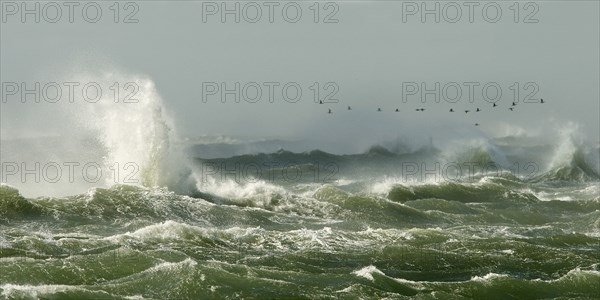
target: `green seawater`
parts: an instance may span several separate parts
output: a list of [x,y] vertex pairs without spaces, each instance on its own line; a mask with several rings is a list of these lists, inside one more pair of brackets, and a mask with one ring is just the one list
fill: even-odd
[[214,185],[210,195],[179,195],[165,188],[147,188],[124,185],[92,189],[86,193],[64,197],[24,198],[19,190],[6,185],[0,186],[0,299],[448,299],[600,299],[600,200],[598,180],[564,180],[569,174],[559,171],[524,181],[514,176],[486,176],[465,182],[444,182],[413,184],[362,179],[325,183],[280,181]]

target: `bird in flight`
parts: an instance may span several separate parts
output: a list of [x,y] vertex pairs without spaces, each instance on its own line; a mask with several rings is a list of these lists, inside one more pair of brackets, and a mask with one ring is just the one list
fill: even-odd
[[497,106],[496,103],[493,103],[493,107],[496,107]]
[[470,110],[465,110],[465,113],[468,113],[469,111]]
[[476,112],[480,112],[480,109],[478,108],[477,107]]
[[451,108],[449,112],[453,112],[455,111]]
[[509,110],[514,111],[514,108],[512,107],[510,107]]

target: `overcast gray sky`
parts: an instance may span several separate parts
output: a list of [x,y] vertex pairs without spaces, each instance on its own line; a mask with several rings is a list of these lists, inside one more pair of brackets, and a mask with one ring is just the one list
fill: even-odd
[[[559,127],[568,122],[576,122],[586,137],[595,144],[598,140],[600,124],[599,1],[540,1],[530,5],[520,1],[517,23],[512,2],[497,2],[503,12],[497,23],[485,21],[481,8],[487,2],[476,2],[472,24],[468,19],[468,8],[459,0],[463,15],[457,23],[450,23],[443,18],[454,18],[454,7],[443,8],[448,2],[440,2],[440,23],[434,23],[432,14],[422,23],[419,13],[407,14],[410,2],[374,1],[349,1],[319,4],[319,22],[315,23],[313,2],[297,2],[303,11],[299,22],[291,23],[282,18],[283,1],[274,6],[273,24],[268,19],[268,7],[259,2],[263,15],[257,23],[248,23],[243,17],[254,18],[254,7],[248,7],[244,15],[245,2],[241,2],[240,23],[235,23],[231,14],[223,24],[219,14],[202,16],[210,7],[198,1],[131,2],[139,9],[133,16],[139,23],[122,23],[123,19],[135,8],[120,6],[119,23],[115,23],[111,2],[98,2],[104,12],[99,22],[91,24],[82,18],[80,6],[75,8],[74,23],[67,22],[67,8],[63,7],[63,15],[57,23],[48,23],[43,17],[54,17],[53,8],[49,6],[39,22],[21,22],[19,13],[7,15],[1,24],[1,82],[59,82],[65,78],[76,79],[79,73],[108,72],[140,75],[152,79],[181,136],[222,135],[299,139],[328,139],[337,135],[348,146],[353,140],[370,142],[413,132],[464,128],[497,134],[515,128],[525,131],[548,127],[552,121]],[[3,139],[35,135],[57,134],[72,126],[56,104],[21,103],[14,97],[1,104],[1,134]],[[203,82],[225,82],[231,87],[236,83],[258,82],[262,87],[263,97],[256,103],[228,101],[222,104],[217,93],[202,101]],[[415,95],[402,102],[403,82],[426,83],[431,89],[437,81],[441,87],[452,81],[462,85],[462,98],[456,103],[435,103],[431,97],[424,103]],[[288,82],[296,82],[302,89],[302,97],[297,103],[288,103],[277,94],[273,103],[268,102],[265,82],[277,82],[276,93]],[[488,82],[498,83],[504,95],[495,110],[481,96],[481,87]],[[518,83],[521,99],[536,89],[533,99],[543,98],[547,103],[520,103],[514,113],[507,110],[513,98],[514,83]],[[318,81],[322,98],[337,87],[335,97],[340,103],[314,104],[313,83]],[[469,103],[465,82],[476,82],[474,103]],[[478,114],[461,112],[478,108],[484,110]],[[338,23],[322,23],[328,15]],[[451,107],[460,112],[453,114],[447,112]],[[420,107],[426,108],[426,112],[415,112]],[[495,16],[489,9],[486,17]],[[295,15],[289,9],[287,17]],[[375,112],[379,106],[385,111]],[[326,114],[330,107],[334,114]],[[471,125],[481,123],[476,129]]]

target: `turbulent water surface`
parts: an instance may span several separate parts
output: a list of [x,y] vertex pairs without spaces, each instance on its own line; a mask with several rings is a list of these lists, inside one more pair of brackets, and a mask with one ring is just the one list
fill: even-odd
[[[91,189],[86,193],[63,197],[24,198],[19,190],[8,185],[0,186],[0,294],[3,298],[82,299],[128,299],[295,298],[318,299],[357,298],[476,299],[600,299],[600,203],[597,168],[578,149],[562,165],[527,176],[510,171],[492,173],[476,167],[470,176],[458,176],[447,168],[444,174],[427,178],[409,168],[417,162],[440,156],[438,149],[426,148],[402,155],[392,153],[381,147],[375,147],[365,154],[340,156],[317,151],[298,154],[284,151],[268,154],[239,156],[226,159],[198,160],[194,169],[209,172],[198,177],[198,191],[186,194],[173,192],[166,187],[149,188],[127,185]],[[224,176],[216,171],[219,167],[251,164],[264,166],[271,163],[270,175],[253,178],[246,173]],[[486,149],[475,149],[459,155],[457,162],[475,161],[488,165],[494,158]],[[304,170],[301,176],[283,171]]]
[[[521,134],[498,136],[457,136],[426,143],[384,143],[360,154],[342,155],[319,151],[273,151],[280,142],[250,143],[221,138],[222,145],[198,141],[182,146],[174,142],[172,126],[151,81],[138,80],[140,86],[148,87],[139,106],[103,105],[66,110],[82,140],[67,136],[46,140],[2,140],[2,182],[0,186],[0,299],[379,299],[600,299],[600,149],[577,138],[577,130],[567,126],[553,134],[550,140]],[[10,175],[9,166],[31,170],[33,162],[71,162],[98,162],[109,177],[97,182],[33,182],[31,174]],[[128,183],[115,172],[115,163],[135,163],[137,184]],[[266,144],[271,150],[258,149]]]

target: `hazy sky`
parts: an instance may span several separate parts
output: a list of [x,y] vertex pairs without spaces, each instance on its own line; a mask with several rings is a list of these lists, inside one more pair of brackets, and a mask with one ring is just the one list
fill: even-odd
[[[1,82],[60,82],[68,77],[77,80],[80,73],[113,72],[127,76],[140,75],[152,79],[181,136],[225,135],[299,139],[330,139],[335,136],[349,146],[354,141],[369,141],[403,135],[443,130],[494,132],[513,128],[527,132],[556,123],[557,128],[570,121],[577,123],[591,142],[598,142],[600,123],[599,1],[560,1],[520,2],[517,23],[512,2],[496,2],[503,12],[498,22],[492,24],[495,7],[488,7],[484,17],[481,9],[487,2],[475,2],[472,24],[465,2],[440,2],[440,22],[436,23],[432,14],[422,23],[420,12],[408,13],[423,2],[362,1],[320,2],[318,22],[314,22],[316,8],[312,1],[287,6],[287,18],[293,19],[297,6],[303,10],[298,23],[287,22],[282,15],[283,2],[274,2],[273,23],[269,22],[269,7],[263,2],[240,2],[240,23],[234,22],[235,15],[227,15],[223,24],[219,11],[210,16],[208,9],[221,8],[219,2],[177,1],[149,1],[120,6],[119,23],[115,23],[112,2],[98,2],[103,11],[99,22],[91,24],[82,18],[82,6],[74,7],[73,23],[68,22],[68,7],[62,7],[62,16],[57,23],[49,23],[44,18],[55,18],[54,7],[47,7],[38,24],[30,15],[24,24],[19,13],[6,15],[1,24]],[[1,106],[1,134],[3,139],[42,134],[56,134],[74,126],[64,116],[62,105],[44,103],[22,103],[12,95]],[[262,97],[257,103],[235,102],[232,95],[223,104],[218,93],[203,100],[203,82],[226,83],[227,88],[254,82],[261,86]],[[432,95],[422,104],[418,93],[402,101],[403,82],[425,83],[432,90],[438,81],[450,99],[454,98],[457,84],[461,87],[462,96],[457,103],[435,102]],[[481,96],[481,86],[491,82],[500,85],[502,96],[494,110]],[[532,99],[543,98],[547,103],[519,103],[514,113],[508,110],[517,86],[522,100],[533,91]],[[290,104],[281,97],[282,86],[289,82],[295,83],[288,92],[293,99],[295,86],[302,88],[302,99]],[[315,82],[319,83],[320,99],[334,91],[339,103],[315,104],[314,99]],[[463,11],[456,24],[444,20],[456,17],[456,7],[447,3],[456,3]],[[257,5],[263,13],[256,24],[247,21],[254,18]],[[268,102],[269,81],[276,94],[273,103]],[[469,84],[474,87],[474,103],[468,101]],[[131,12],[138,23],[122,23]],[[247,94],[251,99],[255,94],[255,85],[248,85]],[[15,8],[3,2],[3,15]],[[232,9],[236,2],[230,1],[226,5]],[[338,23],[323,23],[326,18]],[[437,2],[428,1],[429,9]]]

